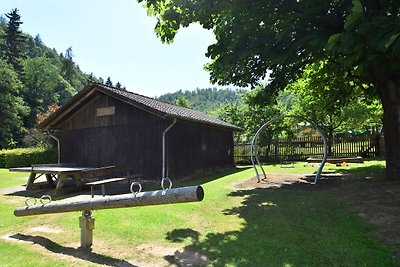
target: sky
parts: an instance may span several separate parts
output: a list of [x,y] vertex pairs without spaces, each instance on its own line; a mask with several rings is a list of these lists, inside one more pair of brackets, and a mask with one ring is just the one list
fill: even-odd
[[208,46],[215,42],[215,38],[212,32],[204,29],[199,25],[192,25],[179,31],[172,44],[163,44],[154,31],[157,19],[148,16],[143,5],[135,0],[120,0],[114,1],[100,0],[0,0],[0,14],[9,13],[12,9],[18,8],[22,23],[21,27],[22,31],[33,36],[39,34],[42,40],[48,47],[56,49],[58,53],[64,53],[68,47],[72,47],[74,61],[84,73],[92,73],[97,77],[102,77],[105,81],[109,76],[114,84],[119,82],[130,91],[152,97],[181,90],[193,90],[197,88],[220,87],[209,82],[209,73],[203,69],[205,64],[210,61],[205,55]]

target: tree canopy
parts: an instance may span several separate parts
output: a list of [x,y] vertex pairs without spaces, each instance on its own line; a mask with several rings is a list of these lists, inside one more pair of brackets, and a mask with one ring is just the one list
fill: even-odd
[[205,28],[214,31],[217,42],[209,46],[207,56],[213,60],[207,67],[210,72],[212,81],[221,84],[235,84],[240,86],[255,85],[266,76],[268,70],[272,71],[271,78],[273,84],[280,85],[293,81],[306,64],[324,59],[340,60],[341,64],[348,66],[350,71],[356,67],[359,74],[369,78],[367,70],[381,64],[376,59],[384,60],[392,65],[390,73],[394,71],[393,67],[399,65],[398,60],[400,53],[399,5],[398,1],[359,0],[317,1],[319,0],[289,1],[272,0],[268,1],[217,1],[211,0],[189,1],[171,0],[165,1],[143,0],[150,15],[156,16],[158,21],[155,30],[163,42],[171,42],[175,36],[180,27],[186,27],[191,23],[199,23]]
[[11,65],[0,59],[0,147],[12,147],[19,137],[20,138],[23,134],[23,117],[29,113],[29,107],[24,104],[23,98],[19,96],[23,86],[18,78],[18,74],[16,73]]
[[325,132],[328,138],[328,153],[331,153],[331,148],[335,132],[360,131],[371,130],[371,128],[380,127],[382,123],[382,108],[380,103],[373,96],[367,97],[367,95],[362,93],[363,88],[358,84],[353,82],[344,69],[335,64],[328,64],[326,62],[319,62],[306,66],[300,78],[286,87],[284,92],[291,97],[286,104],[289,114],[308,118],[321,129]]
[[176,99],[175,104],[175,105],[188,108],[191,108],[191,104],[183,95],[181,96],[180,96]]
[[163,42],[171,42],[175,36],[180,27],[186,27],[193,23],[198,23],[215,34],[216,42],[208,47],[207,56],[212,60],[206,67],[210,72],[210,80],[223,85],[234,84],[239,86],[256,85],[270,74],[270,82],[259,97],[258,101],[268,98],[271,94],[283,89],[289,84],[297,79],[307,65],[326,60],[331,64],[336,64],[345,69],[353,81],[376,90],[383,104],[387,168],[387,174],[390,179],[400,179],[400,47],[400,2],[395,0],[346,0],[328,1],[310,0],[230,1],[203,0],[195,1],[167,0],[137,0],[144,2],[149,14],[157,17],[156,33]]
[[217,110],[223,106],[228,103],[237,103],[241,101],[239,95],[247,91],[243,89],[233,89],[201,88],[203,89],[198,88],[192,91],[187,90],[183,91],[181,90],[171,93],[164,94],[158,97],[159,100],[173,104],[177,104],[176,103],[180,97],[183,97],[190,103],[190,107],[196,110],[208,113],[214,115],[216,115]]

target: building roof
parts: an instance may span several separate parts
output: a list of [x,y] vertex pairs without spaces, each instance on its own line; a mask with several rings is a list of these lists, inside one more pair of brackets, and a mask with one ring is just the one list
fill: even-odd
[[175,118],[179,120],[196,122],[218,127],[227,128],[232,130],[241,131],[241,128],[216,118],[195,110],[170,104],[162,101],[113,87],[97,83],[91,83],[75,95],[72,99],[51,115],[40,124],[37,127],[41,129],[51,129],[61,120],[76,109],[84,100],[91,96],[94,92],[98,91],[113,97],[129,104],[158,116],[168,119],[173,119]]

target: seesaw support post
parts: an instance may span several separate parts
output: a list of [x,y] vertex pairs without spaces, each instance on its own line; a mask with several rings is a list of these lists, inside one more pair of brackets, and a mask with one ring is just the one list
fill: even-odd
[[83,211],[81,217],[79,217],[79,222],[81,230],[81,248],[85,249],[91,247],[93,242],[93,232],[95,220],[94,216],[93,216],[91,211]]

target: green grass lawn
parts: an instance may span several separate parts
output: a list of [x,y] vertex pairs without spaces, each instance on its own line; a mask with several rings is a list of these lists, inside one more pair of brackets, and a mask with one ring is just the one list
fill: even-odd
[[[11,172],[7,170],[9,169],[0,169],[0,188],[4,188],[21,185],[25,184],[29,175],[28,173],[18,172]],[[26,179],[22,179],[25,178],[26,176]]]
[[[0,239],[0,254],[2,258],[2,266],[72,266],[90,266],[102,263],[115,266],[130,262],[135,265],[175,266],[184,251],[194,251],[208,257],[208,266],[400,266],[393,257],[394,248],[382,245],[372,233],[373,226],[354,214],[348,208],[336,201],[333,191],[244,189],[234,189],[236,185],[254,176],[254,170],[250,168],[242,168],[231,174],[219,174],[197,181],[205,188],[205,198],[202,202],[146,207],[95,211],[96,225],[94,231],[94,243],[92,252],[84,253],[76,249],[79,245],[80,235],[78,224],[79,212],[27,217],[14,217],[13,208],[24,205],[24,199],[18,196],[0,195],[0,236],[13,235],[20,242]],[[383,171],[384,161],[371,161],[364,164],[351,164],[346,167],[326,166],[325,170],[332,172],[372,173]],[[0,169],[0,188],[26,183],[22,180],[13,180],[16,176]],[[311,166],[304,167],[302,163],[296,163],[294,168],[283,169],[287,172],[314,172]],[[33,232],[31,227],[44,226],[61,231],[52,233],[44,232]],[[272,165],[265,168],[266,172],[282,172],[280,165]],[[184,185],[196,184],[192,182]]]

